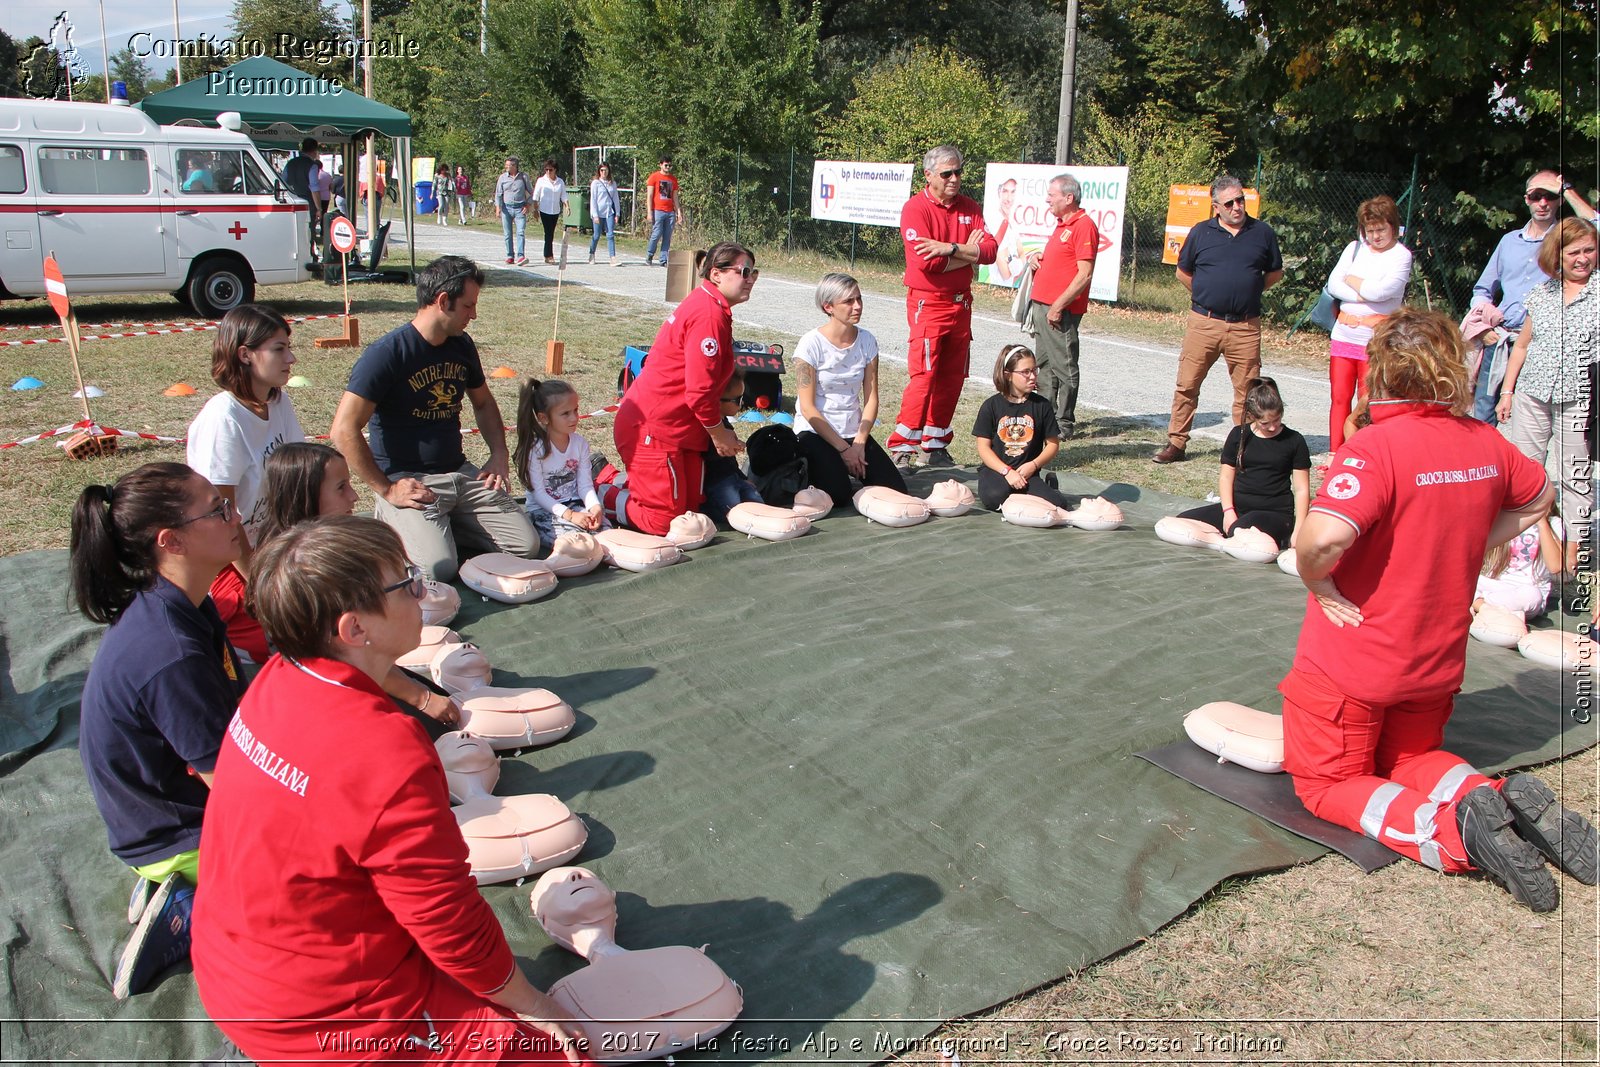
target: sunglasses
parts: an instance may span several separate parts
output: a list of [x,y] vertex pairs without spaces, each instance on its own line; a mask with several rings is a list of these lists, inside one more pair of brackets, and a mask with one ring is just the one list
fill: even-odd
[[407,589],[413,598],[420,601],[427,595],[425,576],[421,568],[413,564],[408,564],[406,568],[406,577],[397,583],[384,587],[381,591],[384,595],[402,589]]
[[722,397],[718,403],[725,405],[733,404],[736,405],[742,403],[742,394],[738,395]]
[[1240,196],[1226,201],[1220,202],[1219,206],[1226,208],[1231,208],[1245,203],[1245,197]]
[[964,168],[960,167],[956,167],[937,172],[939,177],[946,180],[952,177],[958,177],[962,176]]
[[235,513],[234,503],[225,497],[217,507],[201,515],[186,518],[175,525],[179,527],[210,518],[219,518],[225,523],[231,523]]
[[748,265],[741,265],[739,266],[729,266],[716,268],[720,270],[738,272],[743,279],[749,279],[758,278],[761,272],[758,268]]
[[1548,202],[1560,200],[1560,195],[1541,190],[1527,193],[1525,197],[1526,201],[1531,202]]

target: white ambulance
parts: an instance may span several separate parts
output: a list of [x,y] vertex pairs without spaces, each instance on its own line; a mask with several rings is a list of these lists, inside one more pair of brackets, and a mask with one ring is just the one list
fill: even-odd
[[235,131],[160,125],[136,108],[115,105],[0,98],[0,224],[5,232],[0,254],[0,299],[42,297],[44,257],[53,253],[74,296],[168,291],[195,313],[212,319],[254,298],[255,286],[299,282],[311,277],[312,255],[307,203],[287,192],[249,138]]

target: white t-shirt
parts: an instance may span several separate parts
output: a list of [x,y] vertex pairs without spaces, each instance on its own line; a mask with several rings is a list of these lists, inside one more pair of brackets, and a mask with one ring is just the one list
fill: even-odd
[[254,543],[266,459],[283,443],[304,441],[305,436],[289,397],[282,393],[268,405],[267,419],[261,419],[229,392],[221,392],[210,399],[187,429],[187,465],[217,486],[234,486],[235,503],[250,540]]
[[[870,331],[858,328],[857,338],[851,346],[842,350],[824,338],[818,329],[813,329],[801,338],[794,353],[794,358],[813,367],[817,376],[816,405],[821,416],[841,437],[851,438],[859,431],[861,420],[861,392],[867,366],[878,358],[878,345]],[[805,417],[796,412],[794,429],[796,433],[812,429]]]
[[581,434],[573,433],[564,451],[558,451],[552,446],[548,455],[540,456],[541,447],[538,443],[531,448],[528,463],[531,488],[526,492],[525,505],[528,512],[542,511],[556,518],[564,517],[567,506],[575,507],[579,510],[599,506],[599,497],[593,482],[589,446]]

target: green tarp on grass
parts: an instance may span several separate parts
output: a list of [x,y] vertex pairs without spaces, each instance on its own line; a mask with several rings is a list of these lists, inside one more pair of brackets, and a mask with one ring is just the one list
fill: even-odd
[[[1278,570],[1160,544],[1149,531],[1156,518],[1191,503],[1121,489],[1130,528],[1110,533],[1015,528],[984,512],[896,531],[838,512],[800,540],[773,545],[725,535],[682,565],[646,575],[607,573],[564,582],[553,596],[518,609],[468,596],[457,625],[496,664],[497,684],[545,684],[579,708],[579,728],[563,743],[507,761],[499,792],[553,791],[589,821],[592,839],[581,859],[620,893],[622,946],[702,945],[745,989],[747,1014],[710,1055],[726,1059],[809,1058],[808,1034],[842,1042],[833,1059],[881,1059],[887,1040],[916,1036],[1080,968],[1151,934],[1225,878],[1307,861],[1323,851],[1132,756],[1181,736],[1181,714],[1204,701],[1229,698],[1276,711],[1275,687],[1290,660],[1305,593]],[[0,896],[6,908],[4,1001],[0,1058],[110,1059],[118,1062],[205,1059],[221,1044],[185,972],[122,1005],[107,984],[123,939],[129,873],[110,855],[76,755],[76,700],[98,633],[66,608],[64,553],[41,552],[0,560],[0,741]],[[1486,768],[1543,761],[1583,743],[1563,738],[1558,673],[1535,668],[1512,652],[1475,645],[1449,744]],[[547,941],[527,913],[528,886],[485,888],[529,974],[542,987],[581,963]]]

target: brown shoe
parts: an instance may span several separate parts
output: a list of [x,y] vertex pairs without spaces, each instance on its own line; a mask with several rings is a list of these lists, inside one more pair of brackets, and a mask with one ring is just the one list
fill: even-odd
[[1168,464],[1187,460],[1186,451],[1169,443],[1152,456],[1152,462],[1159,464]]

